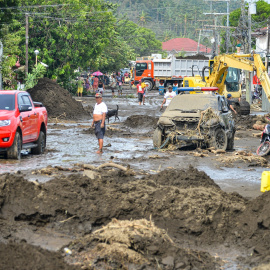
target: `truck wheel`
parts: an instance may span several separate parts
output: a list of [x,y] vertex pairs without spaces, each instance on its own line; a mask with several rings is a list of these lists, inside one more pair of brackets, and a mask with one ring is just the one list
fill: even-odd
[[210,147],[215,147],[213,148],[224,150],[224,152],[227,148],[227,142],[228,144],[227,136],[223,128],[217,128],[214,132],[212,138],[211,137]]
[[161,129],[157,127],[154,132],[153,137],[153,146],[156,148],[160,148],[160,147],[162,144],[163,138],[162,131]]
[[21,156],[22,142],[21,137],[19,132],[17,131],[15,135],[14,141],[12,146],[8,149],[7,154],[7,158],[9,159],[13,159],[20,160]]
[[146,84],[146,91],[148,91],[152,90],[153,86],[153,85],[152,81],[148,80],[147,80],[142,81]]
[[40,131],[39,137],[37,141],[38,146],[34,148],[31,149],[31,153],[35,155],[41,154],[45,152],[44,151],[46,146],[46,137],[43,131]]

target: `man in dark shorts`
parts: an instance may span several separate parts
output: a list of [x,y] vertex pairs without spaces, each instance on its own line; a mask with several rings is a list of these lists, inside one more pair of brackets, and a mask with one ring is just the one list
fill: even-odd
[[227,97],[227,101],[229,110],[233,111],[236,115],[237,113],[233,107],[232,103],[233,105],[233,103],[231,99],[232,99],[232,95],[230,94],[228,94]]
[[91,126],[92,128],[95,127],[95,134],[98,140],[99,146],[99,150],[95,153],[101,154],[103,151],[103,140],[105,133],[105,122],[106,114],[108,110],[106,105],[103,101],[102,103],[102,94],[100,93],[95,94],[96,102],[93,113],[93,121]]
[[140,106],[143,100],[144,90],[144,88],[142,88],[141,84],[141,80],[139,80],[139,83],[137,85],[137,91],[139,104]]

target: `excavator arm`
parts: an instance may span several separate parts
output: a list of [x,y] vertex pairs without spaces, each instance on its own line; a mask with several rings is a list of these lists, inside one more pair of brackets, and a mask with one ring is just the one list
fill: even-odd
[[[215,57],[212,67],[212,71],[206,81],[211,86],[215,86],[219,87],[219,93],[221,94],[223,93],[227,71],[229,67],[246,70],[251,72],[256,71],[258,77],[262,85],[264,91],[269,101],[270,101],[270,82],[267,71],[261,59],[260,55],[256,54],[239,54],[241,55],[235,54],[224,54]],[[248,58],[253,58],[254,61],[247,59]]]
[[257,77],[258,77],[260,81],[264,91],[269,101],[270,101],[270,80],[266,69],[260,57],[260,55],[256,54],[253,55],[254,59],[254,63],[256,68]]

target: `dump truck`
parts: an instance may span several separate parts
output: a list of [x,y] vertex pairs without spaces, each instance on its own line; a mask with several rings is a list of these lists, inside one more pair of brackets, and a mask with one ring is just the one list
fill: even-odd
[[165,88],[169,84],[174,84],[172,83],[177,82],[179,88],[182,84],[184,76],[194,76],[194,73],[198,73],[201,74],[203,68],[208,65],[209,60],[195,59],[178,59],[173,56],[169,58],[165,59],[159,59],[137,60],[136,62],[134,70],[133,84],[137,84],[140,80],[145,82],[146,86],[146,90],[151,90],[157,87],[161,84],[163,84]]

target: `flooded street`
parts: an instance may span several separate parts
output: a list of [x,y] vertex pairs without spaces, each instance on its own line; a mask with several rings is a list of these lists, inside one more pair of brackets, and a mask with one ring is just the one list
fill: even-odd
[[[97,141],[95,135],[89,131],[92,118],[81,121],[66,121],[59,123],[48,123],[47,149],[46,153],[41,156],[33,156],[24,151],[21,161],[17,161],[0,159],[0,173],[33,170],[43,168],[49,166],[60,166],[71,167],[75,164],[80,163],[85,163],[98,165],[112,160],[118,163],[130,163],[135,169],[152,170],[152,171],[163,170],[169,167],[184,169],[191,165],[203,171],[213,179],[223,190],[231,192],[235,190],[244,196],[253,197],[260,195],[260,185],[261,175],[265,168],[247,168],[244,163],[242,168],[222,167],[215,159],[215,157],[197,158],[190,156],[190,152],[177,150],[172,153],[160,152],[153,148],[152,138],[153,126],[126,127],[124,123],[127,118],[133,115],[145,115],[153,117],[157,119],[161,115],[160,106],[164,97],[158,95],[158,91],[151,91],[147,97],[147,101],[145,106],[139,106],[134,94],[135,90],[126,90],[125,94],[131,96],[133,93],[133,98],[120,97],[112,98],[108,92],[104,97],[104,100],[110,110],[119,105],[119,116],[120,120],[115,120],[113,116],[108,124],[106,119],[107,129],[119,129],[123,130],[123,134],[110,136],[105,135],[103,156],[95,153],[97,149]],[[249,150],[255,153],[259,140],[258,138],[253,138],[249,136],[248,141],[236,139],[235,144],[235,151],[240,150]],[[91,97],[76,98],[82,102],[83,106],[94,106],[95,99]],[[159,155],[159,159],[152,159],[148,157]],[[30,179],[35,179],[35,176],[30,177]]]

